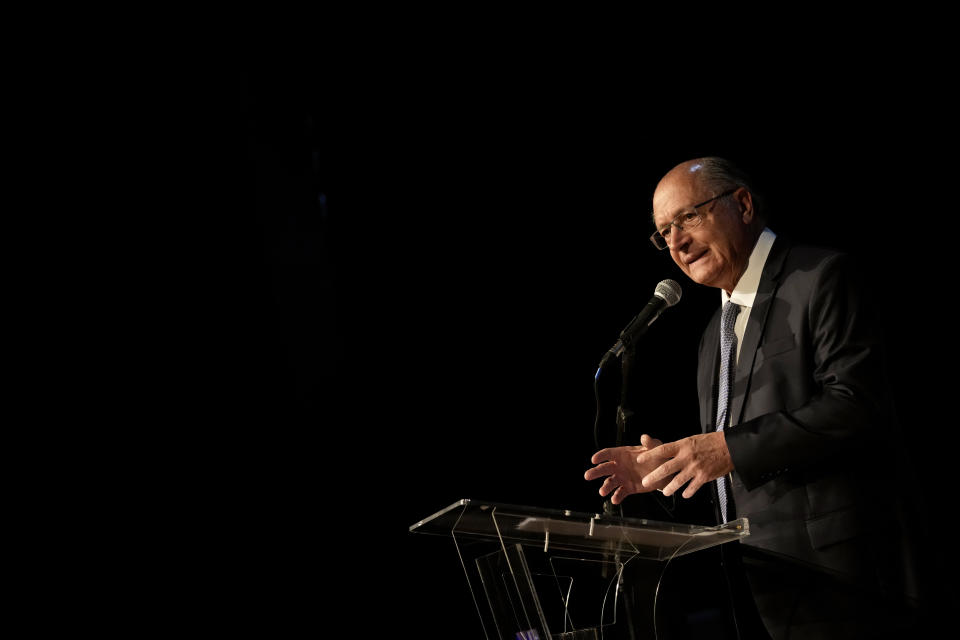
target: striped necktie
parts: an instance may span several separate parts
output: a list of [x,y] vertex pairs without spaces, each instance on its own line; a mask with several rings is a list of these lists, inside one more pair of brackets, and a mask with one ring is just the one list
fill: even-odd
[[[740,310],[740,306],[728,300],[723,307],[721,316],[720,365],[719,390],[716,427],[717,431],[721,431],[726,427],[729,415],[728,410],[731,389],[734,376],[737,339],[734,329],[734,323]],[[722,522],[727,522],[728,484],[726,475],[716,479]]]

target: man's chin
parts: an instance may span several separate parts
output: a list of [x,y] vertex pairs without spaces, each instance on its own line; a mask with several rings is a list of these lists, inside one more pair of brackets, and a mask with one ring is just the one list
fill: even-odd
[[687,275],[693,282],[706,286],[715,287],[720,285],[715,284],[717,277],[717,273],[713,270],[705,268],[705,265],[695,265],[688,267],[685,271]]

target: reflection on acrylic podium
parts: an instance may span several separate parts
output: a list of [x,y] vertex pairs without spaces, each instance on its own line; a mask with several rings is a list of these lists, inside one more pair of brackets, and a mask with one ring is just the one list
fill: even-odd
[[589,640],[657,638],[657,609],[663,572],[674,558],[750,535],[746,518],[715,526],[699,526],[485,502],[463,499],[412,525],[409,531],[449,537],[463,567],[484,635],[489,640]]

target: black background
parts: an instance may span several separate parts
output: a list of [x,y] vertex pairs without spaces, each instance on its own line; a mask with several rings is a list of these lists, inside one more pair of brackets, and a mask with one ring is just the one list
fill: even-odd
[[[889,462],[889,475],[876,481],[914,486],[932,526],[947,512],[954,424],[944,409],[955,376],[947,370],[954,341],[950,310],[953,285],[952,126],[936,81],[890,58],[809,67],[801,60],[758,78],[752,68],[640,74],[623,59],[573,54],[498,57],[415,44],[402,55],[304,55],[250,64],[228,84],[243,117],[235,139],[247,147],[238,175],[240,285],[231,300],[243,311],[242,338],[226,349],[240,372],[224,404],[243,426],[230,439],[242,447],[227,483],[244,490],[243,519],[264,535],[250,536],[262,579],[253,581],[274,624],[324,625],[323,619],[344,618],[359,631],[457,628],[461,638],[481,637],[459,561],[449,540],[409,534],[408,526],[462,498],[595,512],[601,507],[597,484],[582,481],[594,448],[594,373],[600,358],[665,277],[679,281],[684,297],[650,329],[639,349],[632,380],[645,431],[674,438],[698,432],[695,380],[697,342],[720,294],[692,283],[648,241],[651,192],[662,174],[683,160],[708,154],[730,157],[755,176],[776,232],[851,252],[859,258],[886,313],[891,382],[904,432],[903,457]],[[619,382],[612,380],[600,403],[616,403]],[[891,87],[911,98],[891,101]]]

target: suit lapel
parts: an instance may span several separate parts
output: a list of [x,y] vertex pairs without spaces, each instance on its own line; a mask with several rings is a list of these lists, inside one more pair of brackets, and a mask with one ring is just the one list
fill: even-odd
[[774,243],[763,270],[745,331],[738,362],[730,410],[733,424],[740,424],[746,396],[748,393],[759,343],[766,323],[767,316],[779,282],[778,278],[789,250],[789,242],[779,237]]

